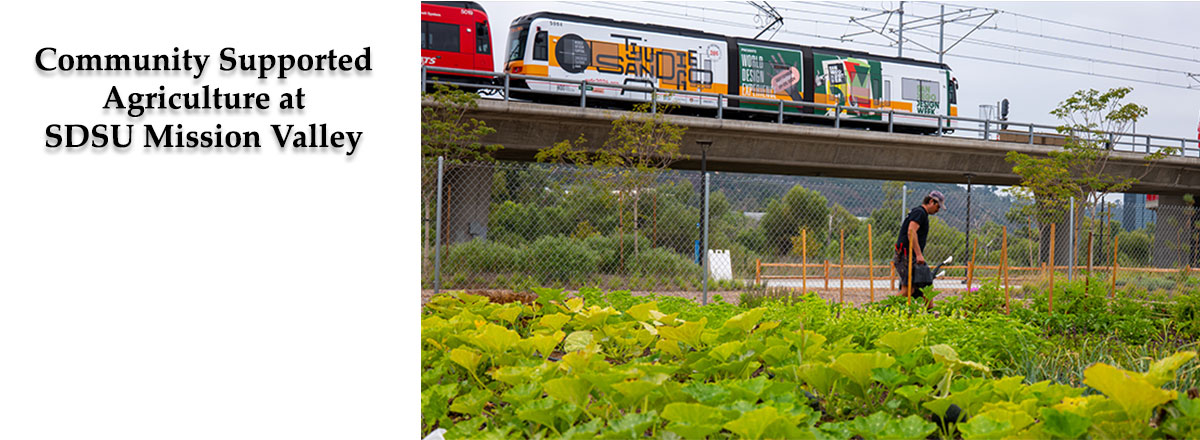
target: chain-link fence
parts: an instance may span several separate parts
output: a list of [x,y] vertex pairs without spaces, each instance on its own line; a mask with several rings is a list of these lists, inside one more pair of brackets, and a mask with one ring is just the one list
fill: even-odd
[[[963,292],[989,281],[1018,287],[1048,283],[1052,272],[1060,279],[1083,277],[1090,268],[1093,279],[1111,281],[1116,270],[1116,285],[1171,290],[1200,281],[1193,268],[1199,266],[1200,217],[1193,205],[1160,205],[1155,212],[1132,206],[1075,209],[1077,214],[1052,223],[1019,213],[1019,202],[995,186],[916,183],[714,172],[709,175],[708,208],[709,284],[714,290],[756,286],[821,292],[832,298],[860,302],[896,294],[900,286],[891,264],[902,218],[936,188],[948,197],[943,211],[930,218],[931,228],[924,254],[931,267],[953,256],[934,287],[944,292]],[[422,167],[422,281],[427,289],[522,289],[545,287],[694,291],[703,285],[703,187],[699,172],[671,170],[652,172],[530,163],[444,163],[439,177],[437,160],[429,160]],[[1154,221],[1120,222],[1134,208]],[[442,188],[440,205],[437,196],[438,181]]]

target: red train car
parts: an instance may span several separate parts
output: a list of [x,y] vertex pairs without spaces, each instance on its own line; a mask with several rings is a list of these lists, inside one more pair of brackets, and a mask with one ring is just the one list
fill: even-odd
[[[463,1],[430,1],[421,3],[421,50],[422,62],[424,66],[490,71],[494,71],[493,52],[491,34],[487,15],[482,6],[475,2]],[[460,76],[437,73],[430,73],[429,78],[442,77],[464,82],[489,82],[492,77],[470,76]]]

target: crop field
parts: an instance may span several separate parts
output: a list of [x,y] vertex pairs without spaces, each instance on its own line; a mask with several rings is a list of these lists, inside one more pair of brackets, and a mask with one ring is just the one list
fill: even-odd
[[985,283],[978,291],[939,299],[932,308],[895,297],[860,306],[842,305],[811,294],[747,291],[735,305],[717,296],[706,307],[684,298],[654,295],[635,296],[626,291],[534,289],[535,293],[485,296],[456,292],[438,295],[425,304],[422,319],[422,436],[436,432],[447,438],[738,438],[892,439],[959,438],[1194,438],[1200,435],[1200,410],[1195,339],[1200,330],[1200,291],[1178,292],[1170,299],[1130,284],[1111,295],[1101,281],[1056,283],[1051,313],[1048,291],[1026,286],[1019,298],[1007,298],[995,283]]

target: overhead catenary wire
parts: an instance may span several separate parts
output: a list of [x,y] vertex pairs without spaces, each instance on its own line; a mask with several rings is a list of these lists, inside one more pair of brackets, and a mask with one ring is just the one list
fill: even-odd
[[[1052,56],[1099,64],[1141,69],[1173,74],[1184,74],[1188,73],[1183,71],[1088,57],[1015,45],[967,39],[963,42],[979,46],[1043,56]],[[1175,88],[1198,90],[1193,87],[1143,79],[1085,71],[1025,62],[1021,62],[952,53],[946,53],[951,57],[1047,70]],[[870,47],[893,48],[893,44],[883,44],[790,30],[786,26],[788,21],[796,21],[833,26],[846,26],[846,23],[785,15],[785,27],[778,33],[815,38]],[[566,2],[574,5],[623,12],[679,19],[679,14],[626,7],[620,3],[602,2],[587,3],[579,2]],[[745,16],[754,16],[756,12],[712,8],[701,6],[662,2],[649,2],[653,4]],[[736,28],[757,29],[745,23],[706,17],[689,16],[689,19]],[[782,11],[792,11],[841,18],[846,18],[846,15],[817,11],[807,11],[780,6],[775,8]],[[828,6],[861,10],[862,8],[832,3]],[[915,35],[934,36],[929,31],[911,30]],[[948,34],[947,37],[959,38]]]

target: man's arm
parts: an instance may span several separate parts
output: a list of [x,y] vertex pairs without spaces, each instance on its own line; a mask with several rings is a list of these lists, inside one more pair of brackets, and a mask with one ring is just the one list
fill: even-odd
[[910,244],[916,244],[910,247],[913,247],[914,263],[917,264],[927,264],[919,244],[917,232],[919,228],[918,223],[914,221],[909,223],[909,226],[907,235]]

